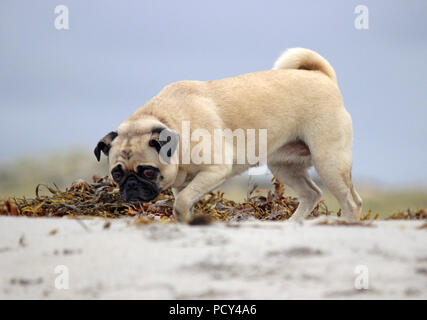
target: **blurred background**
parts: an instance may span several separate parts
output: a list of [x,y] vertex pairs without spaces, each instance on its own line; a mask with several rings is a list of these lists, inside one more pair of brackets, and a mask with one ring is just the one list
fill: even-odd
[[[151,1],[63,0],[59,1],[1,0],[0,6],[0,198],[15,196],[33,196],[37,183],[55,183],[62,188],[79,178],[90,180],[93,174],[104,175],[108,173],[105,160],[98,165],[92,152],[98,140],[161,90],[166,85],[177,80],[212,80],[270,68],[282,51],[290,47],[305,47],[317,51],[329,61],[336,71],[346,107],[352,116],[354,128],[354,156],[353,175],[364,200],[364,211],[371,209],[384,215],[397,210],[427,207],[427,149],[426,102],[427,46],[425,32],[427,28],[427,4],[426,0],[324,1],[309,0],[297,1],[226,0],[208,1]],[[235,178],[223,188],[232,199],[244,199],[248,185],[255,183],[263,189],[269,189],[271,176],[267,173],[250,179],[245,175]],[[55,8],[58,4],[68,7],[69,30],[55,29]],[[361,4],[369,9],[369,29],[357,29],[355,8]],[[325,197],[329,207],[336,209],[338,204],[326,192]]]

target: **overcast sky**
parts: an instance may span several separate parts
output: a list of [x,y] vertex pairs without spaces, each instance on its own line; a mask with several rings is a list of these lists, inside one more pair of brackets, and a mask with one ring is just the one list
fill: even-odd
[[[369,179],[389,185],[418,183],[427,186],[427,80],[427,45],[426,41],[427,19],[427,1],[380,0],[370,1],[260,1],[237,0],[193,1],[92,1],[79,0],[38,1],[0,0],[0,162],[10,162],[17,157],[82,145],[90,154],[99,138],[119,125],[128,115],[155,95],[167,84],[180,80],[207,80],[227,77],[270,68],[282,50],[291,47],[306,47],[317,51],[329,61],[336,71],[346,107],[352,116],[355,134],[353,175],[361,179]],[[354,8],[361,3],[369,8],[369,30],[356,30]],[[61,3],[69,8],[69,30],[56,30],[54,9]]]

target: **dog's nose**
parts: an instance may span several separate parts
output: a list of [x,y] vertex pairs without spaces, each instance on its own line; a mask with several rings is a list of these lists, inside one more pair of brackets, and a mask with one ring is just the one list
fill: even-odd
[[129,178],[128,182],[127,183],[128,187],[131,188],[135,188],[137,187],[137,183],[136,179],[132,178]]

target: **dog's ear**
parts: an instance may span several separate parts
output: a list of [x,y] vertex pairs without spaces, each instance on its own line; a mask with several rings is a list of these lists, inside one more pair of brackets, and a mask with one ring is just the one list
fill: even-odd
[[152,130],[152,134],[151,138],[149,142],[149,146],[154,147],[159,154],[161,160],[168,164],[170,163],[170,160],[177,148],[179,143],[179,134],[176,132],[163,127],[157,127]]
[[94,148],[94,153],[96,157],[97,160],[100,161],[101,154],[101,150],[106,156],[108,156],[110,148],[111,148],[111,143],[118,135],[117,131],[112,131],[102,138],[98,143],[95,149]]

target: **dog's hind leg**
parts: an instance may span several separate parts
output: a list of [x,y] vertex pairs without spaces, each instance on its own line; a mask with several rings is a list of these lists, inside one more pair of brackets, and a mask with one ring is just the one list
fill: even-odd
[[313,162],[316,170],[322,181],[339,202],[343,213],[343,217],[348,221],[356,221],[360,219],[360,215],[362,204],[362,200],[354,188],[351,177],[351,144],[343,144],[331,143],[327,145],[328,150],[316,150],[316,148],[311,148]]
[[305,135],[305,141],[310,149],[312,161],[317,172],[323,183],[335,197],[338,201],[340,205],[345,219],[349,221],[359,220],[362,203],[360,196],[356,192],[352,183],[351,173],[352,163],[352,144],[353,138],[351,117],[345,110],[343,106],[338,106],[330,111],[330,113],[319,116],[311,122],[309,127]]
[[317,164],[315,161],[315,166],[318,173],[323,182],[326,186],[337,199],[339,202],[345,219],[349,221],[358,221],[360,217],[362,202],[360,197],[355,190],[350,177],[350,172],[351,168],[348,166],[341,166],[334,161],[333,163],[322,162]]
[[277,163],[273,164],[269,164],[269,168],[273,175],[278,179],[280,183],[287,185],[293,189],[297,196],[299,201],[299,206],[295,212],[289,220],[290,221],[301,221],[309,215],[320,200],[322,195],[321,191],[315,183],[311,179],[308,174],[306,166],[298,163]]

